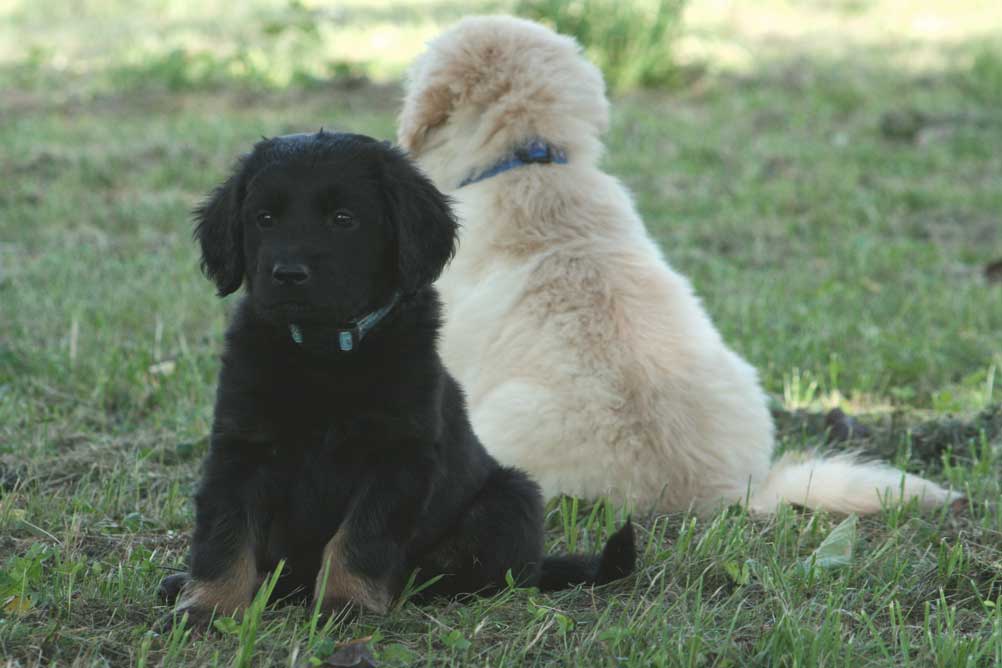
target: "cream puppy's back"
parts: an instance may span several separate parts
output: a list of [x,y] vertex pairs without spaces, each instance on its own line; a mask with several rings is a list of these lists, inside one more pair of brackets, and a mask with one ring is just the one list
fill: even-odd
[[589,498],[604,496],[668,510],[744,499],[751,483],[767,475],[772,444],[772,424],[753,369],[724,346],[684,277],[672,271],[646,233],[625,191],[613,177],[573,165],[524,168],[453,192],[463,224],[460,252],[439,284],[448,306],[441,350],[467,390],[475,429],[498,459],[530,470],[548,494],[567,493]]

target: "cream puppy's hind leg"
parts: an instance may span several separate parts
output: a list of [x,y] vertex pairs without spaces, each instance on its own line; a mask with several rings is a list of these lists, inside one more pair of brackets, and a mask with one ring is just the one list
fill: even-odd
[[471,418],[478,435],[488,449],[503,465],[514,466],[530,472],[532,477],[540,486],[546,500],[562,493],[587,498],[595,498],[609,494],[619,483],[612,474],[609,448],[603,448],[593,451],[581,437],[582,431],[588,428],[588,418],[579,411],[570,411],[564,402],[568,397],[527,379],[516,379],[505,382],[486,393],[473,407]]

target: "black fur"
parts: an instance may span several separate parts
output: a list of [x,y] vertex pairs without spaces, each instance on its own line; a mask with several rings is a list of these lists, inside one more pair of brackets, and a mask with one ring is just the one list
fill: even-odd
[[[444,573],[423,595],[448,595],[499,590],[509,569],[520,584],[552,589],[580,583],[602,583],[631,573],[635,558],[632,528],[629,523],[612,538],[601,557],[543,558],[543,501],[538,486],[519,470],[501,467],[485,450],[471,429],[461,388],[444,368],[435,347],[441,312],[432,283],[454,251],[456,224],[444,196],[396,149],[359,135],[323,133],[265,139],[238,163],[235,172],[195,213],[205,272],[223,295],[247,286],[228,330],[220,375],[211,444],[196,499],[196,521],[188,575],[164,580],[162,594],[173,599],[183,584],[211,583],[225,577],[243,549],[251,550],[257,578],[287,560],[277,595],[311,594],[320,569],[324,546],[340,530],[350,539],[342,556],[349,571],[368,582],[384,583],[389,595],[396,597],[415,568],[423,580]],[[345,322],[386,304],[396,291],[404,297],[350,354],[335,350],[334,335]],[[283,284],[272,276],[276,265],[305,267],[310,278],[301,284]],[[301,346],[291,339],[289,324],[300,326],[304,339]],[[350,210],[351,225],[333,216]]]

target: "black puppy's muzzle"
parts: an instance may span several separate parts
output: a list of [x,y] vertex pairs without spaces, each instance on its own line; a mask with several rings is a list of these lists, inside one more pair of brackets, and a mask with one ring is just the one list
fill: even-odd
[[302,264],[295,264],[277,263],[273,266],[272,275],[273,280],[277,285],[290,286],[294,286],[303,285],[309,281],[310,273],[306,265]]

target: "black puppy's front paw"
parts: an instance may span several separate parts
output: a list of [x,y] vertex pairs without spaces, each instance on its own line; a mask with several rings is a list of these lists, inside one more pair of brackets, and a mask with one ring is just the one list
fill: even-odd
[[[182,618],[187,615],[186,629],[190,629],[197,636],[210,629],[213,616],[212,610],[193,605],[186,605],[182,607],[176,607],[159,619],[155,625],[156,631],[163,635],[171,633],[175,627],[181,623]],[[164,578],[159,585],[157,594],[162,604],[174,606],[180,597],[185,587],[191,580],[190,574],[184,572],[172,574]]]
[[190,630],[194,636],[199,636],[211,629],[214,615],[212,610],[194,606],[185,606],[187,607],[173,609],[167,614],[160,618],[156,624],[156,631],[162,635],[169,635],[180,623],[187,614],[187,620],[184,628]]
[[190,574],[183,572],[170,575],[164,578],[161,582],[158,588],[158,597],[163,604],[172,605],[176,602],[183,588],[190,580]]

